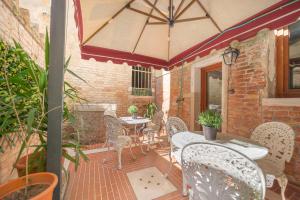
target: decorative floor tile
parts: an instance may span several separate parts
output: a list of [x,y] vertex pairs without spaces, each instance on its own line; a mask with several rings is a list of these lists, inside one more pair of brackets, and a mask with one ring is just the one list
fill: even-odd
[[137,200],[151,200],[167,194],[173,192],[177,190],[175,186],[167,179],[166,179],[160,171],[155,167],[149,167],[151,168],[147,168],[140,170],[127,173],[128,178],[131,185],[137,198]]

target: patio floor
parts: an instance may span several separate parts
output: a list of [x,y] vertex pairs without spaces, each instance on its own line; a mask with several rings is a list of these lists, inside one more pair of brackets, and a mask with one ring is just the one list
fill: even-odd
[[[166,148],[158,148],[147,153],[147,155],[142,155],[139,148],[135,147],[133,151],[137,158],[135,161],[131,159],[128,149],[123,150],[122,162],[123,166],[122,170],[116,170],[116,154],[114,154],[114,159],[103,164],[102,160],[111,156],[112,152],[102,152],[89,154],[88,156],[90,160],[87,162],[82,162],[77,171],[74,170],[74,165],[70,165],[70,179],[67,191],[64,199],[71,200],[135,200],[136,198],[126,173],[150,167],[155,167],[163,173],[167,171],[169,165],[167,153],[168,152]],[[177,191],[167,194],[156,199],[158,200],[168,200],[189,199],[181,196],[181,190],[182,186],[181,181],[181,169],[176,165],[172,170],[169,176],[169,180],[177,189]],[[300,194],[300,189],[293,186],[289,185],[286,191],[286,197],[291,200],[299,200]],[[279,193],[280,189],[276,183],[272,189],[273,190],[268,190],[266,199],[271,200],[281,199]],[[102,145],[93,145],[92,148],[99,147]]]

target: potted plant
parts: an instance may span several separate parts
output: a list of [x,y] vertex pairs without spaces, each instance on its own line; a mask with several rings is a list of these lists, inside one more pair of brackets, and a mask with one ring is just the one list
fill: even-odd
[[157,107],[155,103],[151,102],[150,103],[146,105],[146,110],[145,117],[150,118],[148,119],[152,119],[157,109]]
[[199,117],[198,118],[198,123],[202,125],[205,138],[205,139],[210,140],[216,140],[217,133],[218,129],[220,129],[222,123],[222,119],[220,113],[212,110],[207,110],[207,111],[200,113]]
[[137,114],[138,110],[137,106],[133,105],[130,105],[128,109],[128,113],[131,114],[133,119],[136,119],[137,118]]
[[[46,33],[45,46],[45,67],[42,68],[36,64],[17,42],[13,47],[0,39],[0,71],[0,97],[1,107],[3,115],[0,115],[1,124],[0,137],[4,135],[8,136],[12,133],[17,133],[22,142],[16,161],[16,166],[20,167],[18,174],[23,177],[4,184],[0,186],[5,192],[0,191],[0,199],[14,193],[13,195],[22,195],[26,197],[20,199],[51,199],[53,190],[58,180],[52,177],[56,174],[42,173],[30,174],[32,173],[45,171],[46,167],[47,137],[47,115],[51,110],[47,111],[48,105],[47,93],[49,57],[49,44],[48,33]],[[65,100],[77,101],[79,98],[77,90],[65,81],[64,90],[64,98],[63,111],[64,122],[68,121],[74,123],[75,119],[69,110]],[[80,157],[86,160],[87,158],[81,150],[78,141],[63,141],[62,148],[64,149],[68,148],[74,150],[75,156],[70,155],[65,149],[62,153],[64,158],[74,162],[77,169]],[[65,65],[65,73],[69,73],[79,78],[78,76],[68,69],[69,58]],[[33,187],[34,183],[50,185],[48,188]],[[40,194],[51,191],[51,197],[46,197]],[[38,139],[38,143],[33,143],[34,138]],[[15,184],[10,183],[15,182]]]

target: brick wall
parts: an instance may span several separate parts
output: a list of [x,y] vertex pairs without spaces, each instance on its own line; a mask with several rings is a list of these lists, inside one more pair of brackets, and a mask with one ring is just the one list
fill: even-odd
[[[43,34],[38,33],[32,25],[30,21],[29,11],[18,6],[17,1],[9,0],[0,1],[0,11],[1,15],[0,20],[0,38],[8,42],[13,42],[13,40],[19,42],[22,46],[32,58],[36,60],[36,62],[42,66],[44,57],[43,50]],[[15,162],[21,145],[21,141],[16,141],[14,146],[10,147],[4,143],[4,153],[0,153],[0,184],[5,182],[13,178],[17,177],[16,170],[13,170],[13,165]],[[0,138],[0,143],[3,144],[2,142],[3,138]],[[33,140],[34,145],[38,140]]]

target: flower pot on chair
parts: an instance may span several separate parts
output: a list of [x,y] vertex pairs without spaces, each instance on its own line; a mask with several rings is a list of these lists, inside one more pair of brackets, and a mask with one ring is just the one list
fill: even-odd
[[[53,192],[55,187],[56,187],[58,180],[57,176],[55,174],[46,172],[41,172],[43,173],[36,173],[28,175],[27,178],[24,176],[10,181],[4,184],[0,185],[0,199],[8,198],[13,199],[24,199],[24,196],[20,196],[25,193],[23,192],[26,185],[26,179],[28,179],[28,187],[27,189],[29,194],[31,194],[32,195],[26,197],[31,200],[52,200]],[[22,194],[21,192],[22,189]]]
[[218,130],[215,128],[204,126],[203,125],[203,129],[204,135],[206,140],[216,140],[217,132]]

